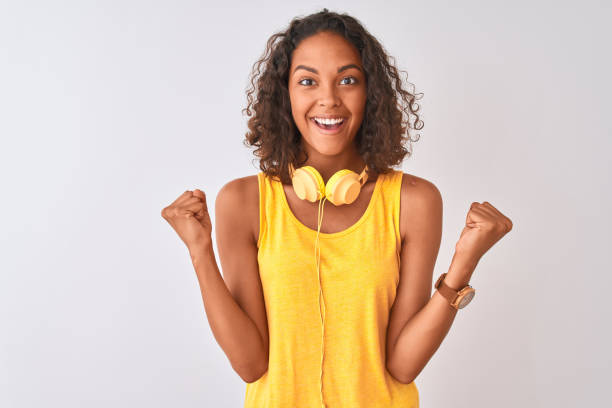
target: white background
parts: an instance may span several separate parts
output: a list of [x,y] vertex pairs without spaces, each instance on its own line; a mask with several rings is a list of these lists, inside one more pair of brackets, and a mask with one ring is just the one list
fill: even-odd
[[253,152],[242,145],[247,119],[242,113],[250,67],[260,57],[269,36],[285,27],[294,16],[310,14],[324,7],[353,15],[383,44],[423,97],[420,103],[425,126],[402,170],[434,182],[444,198],[444,233],[433,279],[446,272],[471,202],[488,200],[514,222],[514,229],[482,258],[470,282],[478,291],[472,304],[460,311],[445,341],[416,380],[422,407],[553,407],[604,406],[609,398],[610,332],[611,127],[608,119],[612,92],[610,46],[612,9],[609,2],[427,1],[372,1],[285,2],[103,1],[2,1],[0,9],[0,407],[241,407],[246,386],[230,365],[208,326],[199,287],[186,247],[159,213],[185,189],[204,189],[210,209],[221,186],[235,178],[259,172]]

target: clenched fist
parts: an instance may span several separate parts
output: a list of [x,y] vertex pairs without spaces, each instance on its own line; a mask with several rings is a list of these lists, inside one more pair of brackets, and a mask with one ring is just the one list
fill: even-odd
[[489,249],[506,234],[512,229],[513,225],[510,219],[503,214],[487,201],[482,203],[472,202],[466,218],[466,224],[455,247],[457,253],[462,255],[477,262],[482,256]]
[[162,217],[169,223],[189,249],[190,251],[197,247],[208,246],[211,242],[212,226],[206,203],[206,197],[203,191],[196,189],[193,191],[187,190],[182,194],[171,204],[163,209],[161,212]]

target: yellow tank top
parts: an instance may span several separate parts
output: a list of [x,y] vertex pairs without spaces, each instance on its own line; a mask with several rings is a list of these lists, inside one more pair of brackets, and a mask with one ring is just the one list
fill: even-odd
[[319,232],[319,271],[316,266],[315,249],[316,231],[302,224],[290,209],[281,182],[258,172],[260,232],[257,244],[259,272],[264,294],[270,341],[268,370],[260,379],[246,385],[245,408],[419,408],[419,398],[416,383],[404,384],[396,380],[386,369],[386,334],[390,311],[395,299],[399,276],[401,240],[399,226],[401,171],[392,169],[390,173],[379,175],[366,211],[358,221],[345,230],[333,233]]

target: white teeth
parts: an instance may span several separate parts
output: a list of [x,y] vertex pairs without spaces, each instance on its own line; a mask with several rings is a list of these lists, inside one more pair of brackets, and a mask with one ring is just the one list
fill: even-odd
[[343,122],[344,119],[343,118],[335,119],[315,118],[313,119],[320,124],[331,125],[337,124]]

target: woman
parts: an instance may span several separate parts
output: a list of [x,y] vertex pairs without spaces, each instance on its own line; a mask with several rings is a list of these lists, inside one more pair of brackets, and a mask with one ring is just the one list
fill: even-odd
[[262,59],[255,64],[248,99],[249,129],[245,143],[256,148],[262,172],[227,182],[216,196],[216,237],[224,278],[216,265],[211,238],[211,224],[203,190],[187,191],[161,212],[188,247],[199,281],[210,327],[234,369],[247,384],[244,407],[419,407],[415,380],[448,333],[458,309],[467,305],[475,293],[468,283],[480,257],[513,227],[511,221],[488,203],[472,203],[447,274],[441,276],[431,297],[433,272],[442,234],[442,197],[433,182],[393,169],[409,153],[404,147],[406,128],[403,114],[416,116],[415,95],[402,89],[397,69],[390,63],[382,45],[354,18],[326,10],[292,21],[286,30],[271,36]]

